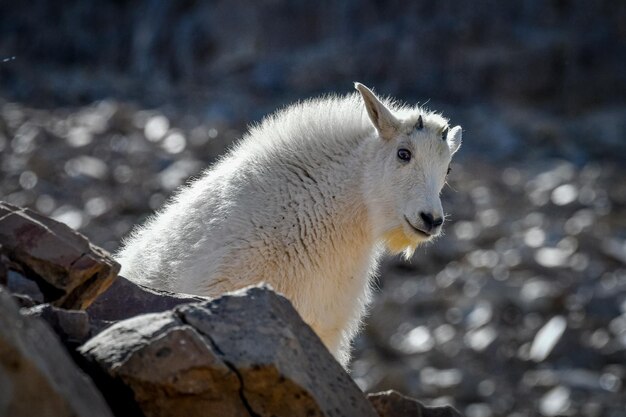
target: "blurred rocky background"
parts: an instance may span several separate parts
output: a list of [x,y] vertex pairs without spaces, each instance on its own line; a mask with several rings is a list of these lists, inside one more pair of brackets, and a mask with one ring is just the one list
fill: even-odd
[[626,3],[619,1],[482,1],[467,3],[448,1],[177,1],[62,1],[0,2],[0,198],[12,204],[30,207],[84,233],[93,243],[112,251],[129,230],[162,204],[177,187],[201,171],[245,131],[246,125],[288,102],[324,93],[350,93],[356,79],[383,93],[438,109],[464,128],[464,145],[456,156],[443,204],[449,216],[444,237],[419,251],[410,263],[390,258],[382,265],[378,294],[363,332],[356,342],[352,375],[364,391],[396,389],[431,404],[451,403],[468,416],[623,416],[626,409],[626,128]]

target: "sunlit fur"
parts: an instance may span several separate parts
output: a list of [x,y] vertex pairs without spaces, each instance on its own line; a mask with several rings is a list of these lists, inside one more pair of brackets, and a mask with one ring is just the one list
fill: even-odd
[[[371,296],[371,284],[379,258],[385,249],[409,256],[420,243],[428,239],[410,227],[404,217],[421,229],[420,210],[442,214],[439,197],[451,156],[460,144],[460,127],[446,142],[440,138],[447,119],[420,108],[400,106],[389,101],[379,102],[366,87],[357,85],[361,92],[342,97],[333,96],[301,102],[269,116],[251,129],[227,155],[175,195],[169,203],[128,237],[117,257],[122,266],[122,275],[141,284],[172,291],[215,297],[226,292],[265,282],[289,298],[302,317],[317,333],[328,348],[345,367],[349,361],[350,343],[357,331]],[[401,163],[396,156],[400,145],[414,153],[411,163]],[[414,126],[421,113],[425,127],[417,131]],[[372,111],[387,114],[387,119],[372,119]]]
[[406,258],[410,258],[416,250],[418,245],[424,241],[413,235],[409,235],[400,227],[399,227],[386,232],[383,236],[383,242],[390,253],[397,254],[403,253]]

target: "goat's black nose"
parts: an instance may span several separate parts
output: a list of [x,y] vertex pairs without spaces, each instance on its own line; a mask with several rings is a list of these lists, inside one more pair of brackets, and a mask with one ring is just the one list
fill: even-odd
[[442,225],[443,223],[443,218],[440,217],[435,219],[432,214],[428,213],[420,212],[420,216],[422,219],[425,225],[429,230]]

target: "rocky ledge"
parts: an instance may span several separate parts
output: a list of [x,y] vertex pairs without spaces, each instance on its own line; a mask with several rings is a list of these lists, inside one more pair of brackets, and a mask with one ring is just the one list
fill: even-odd
[[326,349],[313,331],[304,323],[288,300],[266,287],[253,287],[212,300],[181,294],[173,294],[144,288],[116,275],[120,267],[105,251],[90,244],[87,239],[62,224],[29,210],[0,203],[0,383],[0,415],[164,417],[169,416],[357,416],[361,417],[460,416],[452,407],[429,407],[392,391],[366,396]]

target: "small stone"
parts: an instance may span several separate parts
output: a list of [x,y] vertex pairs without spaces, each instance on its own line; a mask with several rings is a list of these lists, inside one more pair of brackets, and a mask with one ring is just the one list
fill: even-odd
[[368,400],[370,401],[378,413],[379,417],[407,417],[411,416],[422,417],[462,417],[460,413],[451,406],[428,407],[416,400],[402,395],[395,391],[389,390],[390,391],[376,393],[367,395]]
[[537,333],[532,343],[529,356],[532,361],[539,362],[545,360],[558,342],[567,327],[567,320],[562,316],[555,316],[548,321]]
[[565,412],[570,407],[570,390],[563,386],[558,386],[547,392],[540,400],[539,409],[542,415],[549,417],[556,416]]
[[165,116],[161,115],[156,115],[149,118],[146,123],[144,129],[144,134],[147,139],[152,142],[158,142],[164,137],[168,130],[170,125],[169,120]]
[[63,343],[67,346],[74,348],[83,343],[90,337],[90,322],[89,317],[85,311],[81,310],[68,310],[62,309],[46,304],[42,304],[21,311],[26,316],[37,317],[45,321],[52,328]]
[[564,184],[559,186],[552,191],[551,198],[552,202],[557,205],[561,206],[569,204],[573,202],[577,199],[578,195],[578,190],[574,185],[570,184]]

